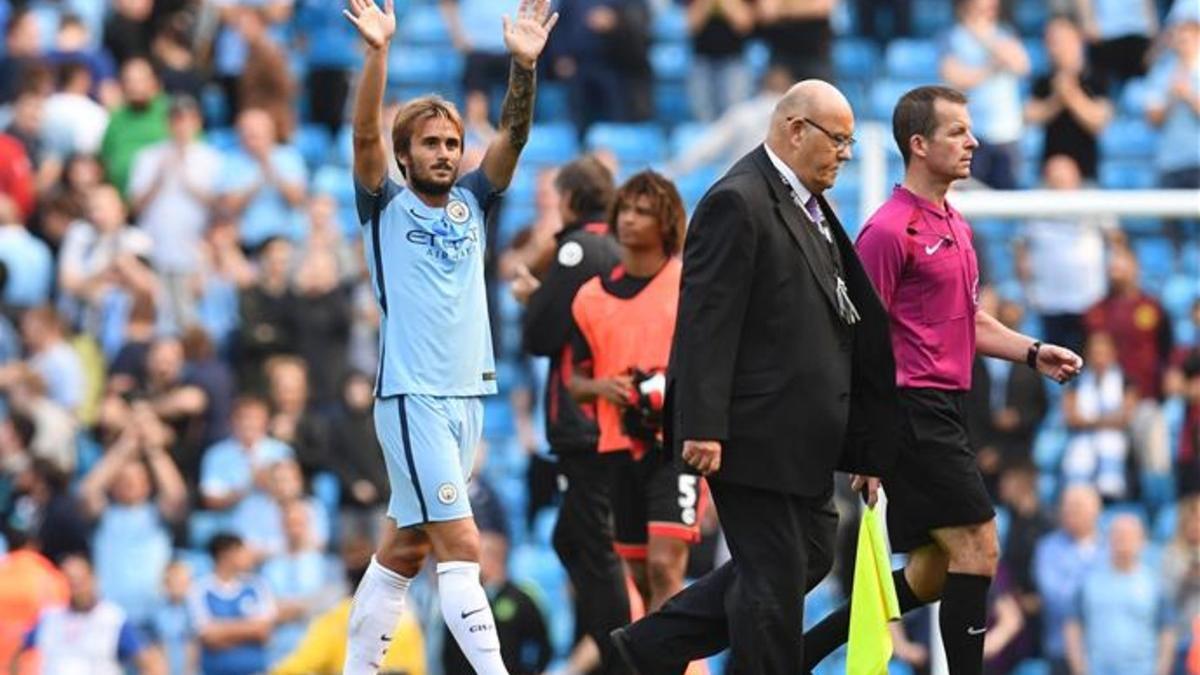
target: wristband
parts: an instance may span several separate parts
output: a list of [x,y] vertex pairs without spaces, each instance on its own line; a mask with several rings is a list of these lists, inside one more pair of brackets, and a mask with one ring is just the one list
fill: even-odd
[[1037,360],[1040,349],[1043,343],[1039,340],[1036,340],[1028,349],[1026,357],[1026,364],[1032,369],[1037,370]]

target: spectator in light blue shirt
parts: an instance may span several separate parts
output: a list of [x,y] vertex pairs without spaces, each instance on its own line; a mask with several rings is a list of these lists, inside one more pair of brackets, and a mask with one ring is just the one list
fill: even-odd
[[201,462],[200,489],[203,504],[207,509],[226,510],[236,505],[253,490],[262,488],[267,484],[268,470],[275,462],[293,458],[293,451],[288,445],[267,436],[268,410],[266,402],[259,398],[244,395],[235,401],[232,412],[232,436],[207,448]]
[[357,66],[360,58],[357,43],[357,30],[342,16],[343,4],[321,0],[311,0],[300,3],[293,25],[301,38],[308,68],[305,82],[311,120],[328,128],[331,135],[336,135],[342,124],[346,100],[349,95],[350,74]]
[[1098,522],[1101,505],[1100,499],[1094,488],[1086,485],[1075,485],[1066,489],[1063,495],[1060,515],[1062,527],[1046,536],[1036,545],[1033,560],[1034,581],[1042,599],[1043,654],[1050,661],[1052,673],[1064,675],[1069,672],[1064,641],[1064,628],[1075,610],[1078,589],[1084,578],[1102,559],[1103,549],[1098,530]]
[[1171,602],[1166,596],[1161,579],[1141,561],[1145,540],[1144,528],[1140,518],[1131,514],[1123,514],[1113,520],[1110,533],[1111,561],[1096,566],[1084,579],[1077,595],[1073,614],[1066,627],[1066,646],[1072,672],[1094,675],[1165,675],[1172,670],[1175,640]]
[[1180,0],[1171,14],[1170,37],[1172,52],[1164,55],[1155,65],[1148,76],[1148,95],[1146,103],[1146,117],[1151,124],[1160,127],[1159,143],[1155,163],[1163,187],[1181,189],[1200,189],[1200,7],[1185,0]]
[[162,650],[167,661],[169,673],[196,673],[198,664],[194,630],[188,613],[187,601],[191,585],[191,571],[187,564],[178,560],[169,564],[164,575],[164,599],[155,609],[151,617],[149,632],[151,638]]
[[1023,129],[1023,113],[1019,80],[1030,73],[1029,58],[1020,40],[1011,28],[998,22],[1000,0],[963,0],[958,7],[958,22],[944,38],[941,74],[945,81],[968,96],[974,134],[980,143],[973,156],[972,176],[995,189],[1015,189],[1020,159],[1020,141]]
[[53,260],[49,247],[41,240],[29,233],[20,220],[20,213],[14,201],[4,194],[0,194],[0,262],[6,266],[8,271],[7,284],[3,294],[3,303],[20,309],[45,304],[49,300],[53,278]]
[[292,240],[299,240],[305,231],[302,207],[306,198],[307,171],[302,156],[293,146],[278,144],[276,127],[270,115],[262,109],[247,109],[238,116],[237,124],[240,140],[240,148],[227,157],[223,167],[219,188],[225,208],[240,219],[241,244],[248,248],[254,248],[273,237],[283,237]]
[[83,400],[85,385],[83,366],[76,351],[64,338],[62,320],[54,310],[48,307],[35,307],[25,312],[21,319],[20,331],[29,357],[28,364],[42,379],[45,384],[48,397],[69,411],[75,411]]
[[165,448],[167,437],[162,426],[151,411],[143,408],[134,413],[136,422],[131,423],[82,482],[80,492],[85,512],[95,523],[92,547],[97,576],[109,599],[118,604],[137,625],[149,624],[155,607],[161,602],[161,581],[172,554],[170,524],[182,518],[187,504],[187,494],[183,479]]
[[267,491],[254,491],[239,503],[232,514],[233,528],[259,560],[282,554],[287,550],[287,540],[284,523],[284,506],[293,501],[304,504],[307,508],[311,539],[318,548],[323,548],[329,543],[330,527],[330,517],[324,505],[314,497],[307,497],[304,493],[304,483],[299,464],[291,459],[276,461],[268,470]]
[[267,560],[262,567],[262,575],[277,601],[277,626],[268,645],[269,662],[276,663],[292,651],[299,642],[312,618],[337,602],[341,598],[343,572],[337,559],[324,554],[314,539],[310,506],[302,500],[294,500],[283,505],[280,517],[286,539],[286,548]]

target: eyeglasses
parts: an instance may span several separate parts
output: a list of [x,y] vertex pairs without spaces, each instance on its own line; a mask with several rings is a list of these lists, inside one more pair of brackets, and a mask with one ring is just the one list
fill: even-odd
[[807,117],[789,117],[786,118],[789,123],[795,120],[799,120],[814,127],[820,131],[834,143],[837,150],[852,149],[858,140],[852,136],[844,136],[840,134],[834,134],[819,124]]

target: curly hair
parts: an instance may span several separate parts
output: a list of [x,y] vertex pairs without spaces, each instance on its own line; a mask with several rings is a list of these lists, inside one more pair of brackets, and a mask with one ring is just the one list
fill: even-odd
[[624,205],[631,205],[640,197],[645,196],[651,200],[653,211],[659,224],[665,253],[669,256],[677,255],[682,249],[686,227],[686,215],[684,203],[674,183],[664,176],[652,170],[644,170],[632,176],[618,188],[610,209],[608,221],[611,228],[616,231],[618,213]]

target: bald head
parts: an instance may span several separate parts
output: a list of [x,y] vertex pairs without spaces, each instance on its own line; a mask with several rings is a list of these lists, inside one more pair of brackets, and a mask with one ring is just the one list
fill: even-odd
[[1091,535],[1095,532],[1102,504],[1099,496],[1095,489],[1089,485],[1077,484],[1069,487],[1063,492],[1060,518],[1064,529],[1075,539],[1083,539]]
[[777,104],[774,113],[773,121],[780,123],[785,122],[788,117],[805,117],[814,118],[839,115],[848,116],[852,119],[853,115],[849,102],[837,88],[825,81],[816,79],[810,79],[796,83],[787,90]]
[[839,167],[851,158],[850,144],[854,130],[854,116],[850,104],[841,92],[832,85],[822,80],[811,79],[799,82],[785,92],[776,106],[767,138],[767,146],[793,170],[808,190],[820,194],[834,185]]

